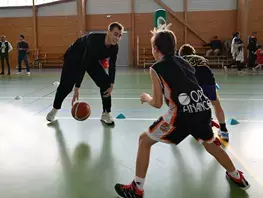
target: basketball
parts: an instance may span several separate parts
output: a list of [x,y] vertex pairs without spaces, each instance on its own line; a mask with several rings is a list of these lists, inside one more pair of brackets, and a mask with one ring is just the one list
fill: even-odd
[[76,102],[73,106],[71,110],[71,111],[73,118],[79,121],[83,121],[87,119],[90,115],[91,114],[90,107],[87,103],[83,102]]

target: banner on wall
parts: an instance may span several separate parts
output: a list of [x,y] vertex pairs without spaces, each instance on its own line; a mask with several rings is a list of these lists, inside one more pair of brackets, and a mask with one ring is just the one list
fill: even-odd
[[167,22],[167,13],[165,9],[159,9],[155,11],[154,16],[154,27],[160,27],[160,26],[165,24],[166,26]]

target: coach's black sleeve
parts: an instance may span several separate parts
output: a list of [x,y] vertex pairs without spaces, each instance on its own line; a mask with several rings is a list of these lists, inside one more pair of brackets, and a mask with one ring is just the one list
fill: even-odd
[[117,44],[116,49],[112,54],[109,59],[109,75],[111,83],[113,83],[113,85],[115,81],[116,65],[117,58],[118,52],[118,46]]
[[80,88],[82,82],[86,71],[86,67],[88,64],[88,58],[89,58],[88,54],[91,52],[89,52],[90,46],[90,39],[91,41],[90,37],[92,36],[88,35],[84,41],[86,44],[85,50],[83,54],[82,58],[80,62],[81,66],[80,64],[80,69],[79,69],[76,77],[76,81],[75,86],[76,88]]
[[80,88],[82,82],[86,71],[83,67],[81,67],[77,74],[77,77],[75,85],[76,88]]

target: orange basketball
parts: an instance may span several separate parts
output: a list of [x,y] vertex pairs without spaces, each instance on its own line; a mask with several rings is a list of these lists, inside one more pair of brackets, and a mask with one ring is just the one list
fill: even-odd
[[76,102],[73,106],[71,110],[72,115],[75,119],[79,121],[83,121],[87,119],[90,115],[91,114],[90,107],[87,103],[83,102]]

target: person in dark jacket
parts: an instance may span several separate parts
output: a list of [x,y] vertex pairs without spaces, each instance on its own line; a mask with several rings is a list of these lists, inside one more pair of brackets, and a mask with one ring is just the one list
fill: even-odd
[[217,36],[214,36],[213,40],[209,43],[204,45],[205,46],[209,46],[212,48],[210,49],[206,52],[206,56],[209,57],[207,56],[215,55],[215,56],[219,55],[222,51],[223,46],[221,40],[219,40]]
[[[61,108],[63,102],[68,95],[74,88],[74,92],[72,102],[72,106],[79,98],[79,90],[85,74],[87,72],[91,78],[100,89],[103,109],[101,119],[101,121],[108,125],[113,125],[114,121],[111,115],[111,105],[112,103],[111,94],[115,80],[116,64],[119,48],[118,43],[123,34],[124,28],[119,22],[113,22],[108,27],[107,33],[89,33],[77,39],[66,51],[64,55],[64,62],[59,86],[57,89],[52,110],[47,114],[46,119],[51,122],[55,119],[56,114]],[[106,65],[104,60],[109,58],[109,74],[105,70]]]
[[28,61],[28,53],[29,45],[27,41],[25,39],[24,35],[20,35],[20,39],[17,45],[18,55],[18,70],[17,74],[20,74],[21,72],[22,62],[23,60],[26,66],[27,74],[30,75],[30,69]]
[[255,55],[255,51],[256,52],[258,48],[257,47],[257,34],[258,33],[254,32],[253,31],[252,36],[250,36],[248,40],[248,44],[247,48],[249,53],[248,56],[248,68],[252,69],[255,65],[255,60],[256,62],[257,56]]

